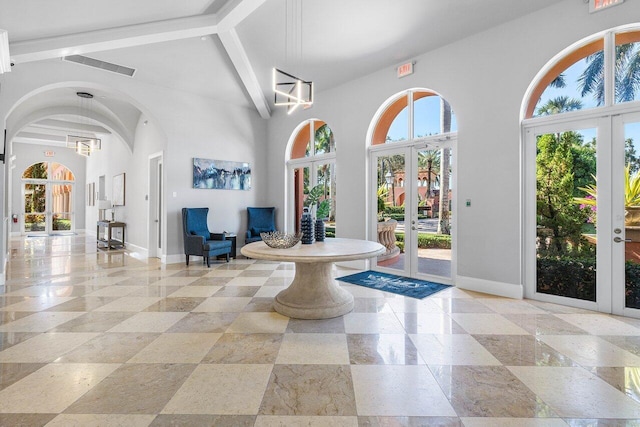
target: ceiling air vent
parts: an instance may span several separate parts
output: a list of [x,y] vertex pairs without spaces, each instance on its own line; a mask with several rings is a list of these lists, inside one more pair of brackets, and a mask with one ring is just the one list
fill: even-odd
[[71,56],[66,56],[62,58],[63,60],[80,64],[112,72],[131,77],[133,76],[136,70],[132,68],[127,67],[111,63],[80,55],[73,55]]

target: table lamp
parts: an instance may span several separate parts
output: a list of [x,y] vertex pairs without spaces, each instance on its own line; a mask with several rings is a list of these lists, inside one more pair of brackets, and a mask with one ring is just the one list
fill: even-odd
[[98,202],[99,218],[100,222],[105,220],[105,212],[107,209],[111,209],[111,202],[108,200],[99,200]]

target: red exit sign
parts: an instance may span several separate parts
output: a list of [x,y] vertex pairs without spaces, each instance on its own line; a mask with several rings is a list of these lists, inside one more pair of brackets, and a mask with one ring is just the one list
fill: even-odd
[[624,2],[624,0],[589,0],[590,8],[590,13],[596,12],[607,8],[613,6],[620,4]]
[[408,62],[397,67],[397,77],[399,78],[404,77],[408,75],[413,74],[413,62]]

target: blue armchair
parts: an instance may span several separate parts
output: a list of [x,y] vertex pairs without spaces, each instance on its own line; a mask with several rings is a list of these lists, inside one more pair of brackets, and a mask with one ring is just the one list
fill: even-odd
[[209,208],[182,208],[182,214],[184,247],[186,258],[186,265],[189,265],[189,255],[202,256],[206,262],[208,267],[210,267],[210,257],[221,255],[226,255],[226,261],[229,262],[232,245],[232,240],[226,240],[224,233],[210,233],[208,229],[207,219]]
[[248,222],[245,243],[250,243],[262,240],[260,236],[260,232],[270,232],[276,230],[275,223],[275,207],[248,207],[247,212]]

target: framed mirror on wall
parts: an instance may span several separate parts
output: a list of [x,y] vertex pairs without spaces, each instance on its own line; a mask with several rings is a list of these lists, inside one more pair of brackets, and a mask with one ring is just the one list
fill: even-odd
[[113,176],[112,198],[113,206],[125,206],[125,185],[126,184],[125,177],[125,173],[124,173]]

